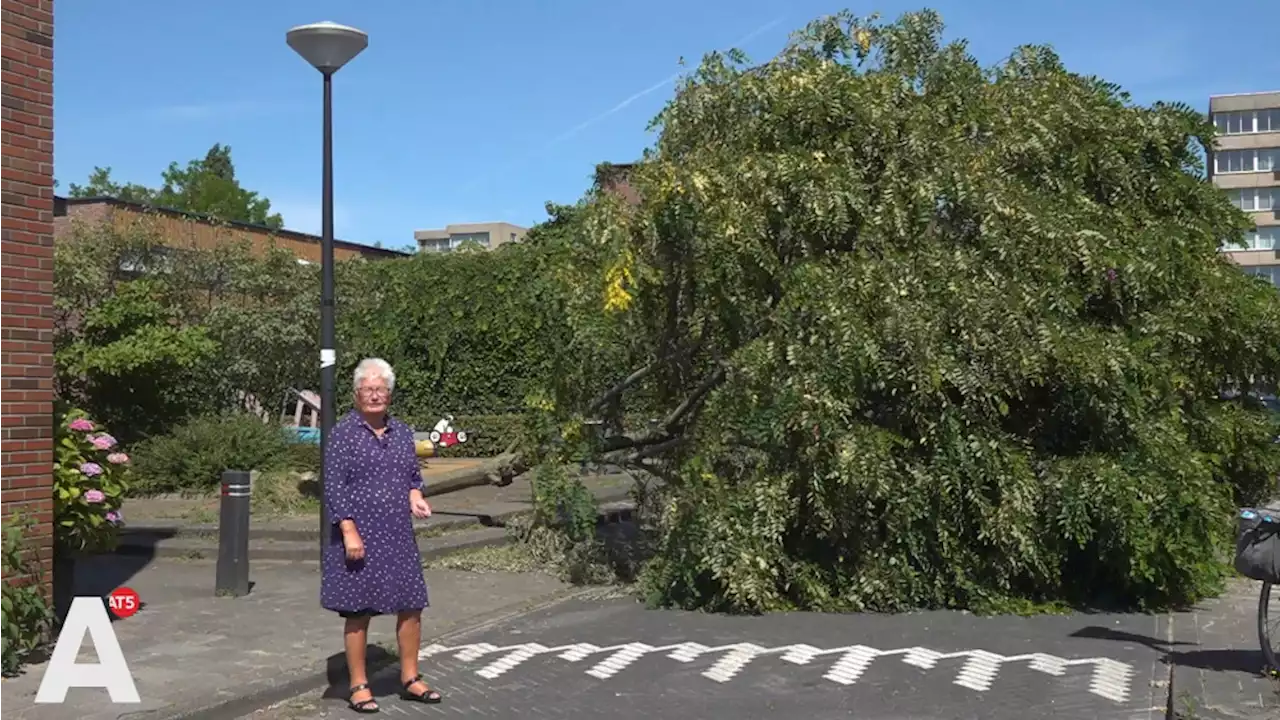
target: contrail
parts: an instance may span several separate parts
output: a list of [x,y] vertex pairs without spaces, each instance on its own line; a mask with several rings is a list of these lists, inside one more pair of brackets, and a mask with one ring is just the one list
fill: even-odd
[[[606,111],[579,124],[554,138],[545,145],[544,150],[573,136],[587,128],[619,112],[638,100],[653,93],[674,82],[680,77],[680,73],[676,73],[630,96]],[[734,48],[744,45],[781,23],[783,18],[779,17],[731,43],[729,47]]]
[[[543,144],[537,151],[544,151],[573,137],[584,130],[618,113],[637,101],[673,83],[680,77],[681,73],[675,73],[631,95],[607,110],[572,127]],[[772,29],[783,21],[784,17],[779,17],[748,33],[728,46],[732,48],[739,48]],[[487,175],[481,180],[475,180],[465,186],[464,191],[472,190],[483,182],[487,182],[491,175]],[[526,160],[537,152],[531,152],[521,159],[505,165],[499,169],[505,171],[518,164],[522,160]]]

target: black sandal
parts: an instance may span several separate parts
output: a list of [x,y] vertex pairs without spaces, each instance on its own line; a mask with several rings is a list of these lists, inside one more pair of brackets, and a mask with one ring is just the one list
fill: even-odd
[[403,683],[402,699],[409,701],[427,704],[437,704],[442,702],[442,697],[439,693],[428,686],[425,692],[420,693],[413,693],[410,689],[413,684],[423,681],[423,675],[419,674],[414,678]]
[[[348,705],[350,709],[357,713],[366,714],[372,714],[381,712],[376,699],[372,696],[372,692],[367,683],[354,686],[349,689],[349,698]],[[354,695],[363,690],[370,690],[371,694],[371,698],[361,701],[356,701],[352,699]]]

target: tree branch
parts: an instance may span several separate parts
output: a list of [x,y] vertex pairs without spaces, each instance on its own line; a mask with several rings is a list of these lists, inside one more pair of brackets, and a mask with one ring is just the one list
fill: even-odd
[[671,361],[681,356],[696,352],[702,346],[706,336],[706,327],[704,332],[695,340],[684,347],[679,348],[640,368],[612,387],[588,405],[584,414],[588,416],[595,415],[628,389],[647,378],[661,368],[664,363]]
[[712,390],[723,382],[726,376],[726,368],[721,363],[715,371],[702,382],[693,392],[663,420],[662,426],[667,433],[675,433],[677,429],[681,427],[681,421],[692,412],[699,407],[705,398]]
[[591,403],[586,410],[585,415],[595,415],[610,402],[628,389],[655,372],[666,358],[662,360],[653,362],[635,371],[619,383],[615,385]]
[[645,459],[662,455],[676,449],[685,442],[685,437],[670,437],[659,442],[645,446],[631,452],[618,451],[606,454],[601,458],[602,462],[623,466],[636,464]]
[[[726,375],[726,368],[721,364],[662,422],[662,430],[615,436],[605,440],[601,461],[621,466],[635,465],[646,459],[663,455],[677,448],[685,442],[685,438],[673,431],[683,428],[682,422],[699,409],[706,396],[723,381]],[[442,477],[423,487],[423,497],[431,497],[488,484],[505,486],[530,469],[523,453],[518,452],[519,440],[513,440],[502,454],[478,467],[460,470]],[[653,373],[675,354],[694,351],[701,340],[678,352],[640,368],[591,403],[588,414],[604,407],[608,402]]]

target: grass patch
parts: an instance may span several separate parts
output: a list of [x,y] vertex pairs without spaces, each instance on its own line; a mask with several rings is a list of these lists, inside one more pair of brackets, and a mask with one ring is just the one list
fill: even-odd
[[619,537],[620,533],[605,531],[592,541],[575,543],[570,541],[564,533],[552,528],[531,525],[532,517],[524,516],[508,520],[508,529],[513,541],[503,545],[468,549],[424,561],[425,569],[447,569],[481,573],[488,572],[540,572],[553,575],[575,585],[598,586],[628,585],[633,582],[642,562],[637,555],[639,549],[633,541]]
[[555,567],[540,558],[522,543],[512,543],[496,546],[471,548],[424,561],[424,568],[428,570],[437,569],[445,569],[479,573],[503,572],[512,573],[544,572],[549,573],[554,572]]
[[197,506],[189,509],[181,514],[181,518],[193,524],[218,524],[219,520],[219,514],[217,510],[210,508],[201,506]]
[[251,503],[253,513],[263,515],[290,515],[319,514],[320,508],[319,485],[314,479],[291,470],[259,472],[254,484]]

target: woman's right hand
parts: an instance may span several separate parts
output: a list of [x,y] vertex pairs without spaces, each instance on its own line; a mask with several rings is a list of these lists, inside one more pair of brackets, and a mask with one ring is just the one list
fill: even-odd
[[357,530],[352,527],[343,531],[343,542],[347,561],[358,561],[364,558],[365,554],[365,550],[363,542]]

